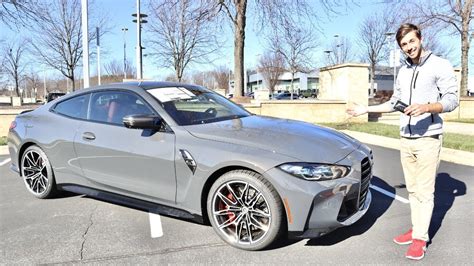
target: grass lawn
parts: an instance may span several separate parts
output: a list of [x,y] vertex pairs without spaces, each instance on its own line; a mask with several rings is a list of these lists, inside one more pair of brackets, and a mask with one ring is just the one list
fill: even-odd
[[0,147],[2,145],[6,145],[7,143],[7,137],[5,136],[0,136]]
[[[366,123],[323,123],[322,125],[337,129],[338,130],[348,130],[362,132],[388,137],[395,138],[399,139],[399,127],[395,125],[389,125],[381,123],[371,122]],[[443,147],[448,148],[465,151],[474,152],[474,136],[460,134],[450,133],[444,133]]]
[[467,119],[461,119],[445,120],[451,122],[467,123],[474,124],[474,119],[470,119],[466,118]]

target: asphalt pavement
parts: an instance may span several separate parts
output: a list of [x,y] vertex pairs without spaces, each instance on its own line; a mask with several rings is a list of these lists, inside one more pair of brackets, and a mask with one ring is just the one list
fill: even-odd
[[[28,193],[19,175],[9,170],[9,163],[4,163],[8,158],[7,154],[0,157],[0,265],[25,264],[36,264],[145,265],[183,264],[242,265],[298,265],[302,264],[349,265],[400,265],[414,263],[403,257],[408,247],[395,245],[390,239],[408,228],[410,223],[410,213],[398,151],[371,145],[375,156],[374,175],[371,184],[373,199],[370,209],[364,217],[352,226],[339,229],[320,238],[282,241],[267,250],[256,252],[247,252],[230,247],[218,238],[211,227],[188,221],[160,215],[163,234],[159,237],[154,237],[149,212],[107,202],[86,196],[66,193],[57,198],[46,200],[36,199]],[[473,198],[470,192],[474,189],[473,168],[442,161],[437,179],[435,197],[435,209],[430,230],[431,241],[425,258],[416,264],[423,265],[472,265],[474,245],[473,232]]]

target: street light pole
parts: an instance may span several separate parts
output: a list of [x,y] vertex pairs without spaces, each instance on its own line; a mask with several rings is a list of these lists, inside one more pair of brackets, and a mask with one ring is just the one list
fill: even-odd
[[123,36],[124,45],[123,46],[123,65],[124,79],[127,79],[127,75],[126,56],[126,33],[128,30],[128,28],[122,28]]
[[327,50],[323,52],[327,54],[327,57],[328,65],[331,65],[330,58],[330,53],[333,51],[329,50]]
[[142,79],[143,77],[142,55],[141,36],[141,24],[143,23],[147,23],[147,22],[144,18],[148,16],[145,14],[140,13],[140,0],[137,0],[137,12],[136,14],[132,14],[132,16],[137,17],[135,18],[137,19],[132,21],[137,23],[137,49],[136,53],[137,61],[137,79]]
[[99,27],[96,27],[96,35],[97,53],[97,71],[98,81],[98,85],[101,85],[101,73],[100,56],[100,40]]
[[[393,91],[395,91],[396,85],[396,65],[397,67],[396,60],[396,39],[394,42],[394,49],[391,51],[390,56],[389,63],[393,63]],[[385,35],[391,40],[395,33],[391,32],[387,32]]]
[[82,0],[82,33],[83,55],[83,70],[84,84],[84,88],[90,87],[89,86],[89,75],[90,77],[89,68],[89,53],[88,32],[88,0]]
[[136,1],[137,5],[137,46],[136,50],[137,66],[137,79],[142,79],[142,63],[141,58],[142,60],[141,52],[142,54],[141,47],[141,32],[140,5],[140,0],[138,0]]
[[340,55],[339,46],[340,48],[339,41],[339,35],[337,34],[334,35],[335,41],[335,43],[336,45],[334,49],[335,49],[334,53],[335,57],[335,64],[339,64],[340,62],[340,58],[339,60]]

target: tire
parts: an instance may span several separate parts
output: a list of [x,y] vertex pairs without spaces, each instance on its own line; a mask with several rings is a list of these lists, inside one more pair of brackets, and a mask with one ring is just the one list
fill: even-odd
[[235,170],[227,173],[218,178],[212,186],[208,195],[207,202],[207,208],[209,219],[213,228],[220,238],[232,246],[244,250],[260,250],[272,244],[283,232],[285,228],[282,203],[276,191],[271,184],[260,175],[254,172],[245,170]]
[[54,176],[51,165],[46,155],[40,147],[34,145],[27,148],[23,154],[21,160],[21,175],[24,181],[26,187],[28,191],[36,197],[42,199],[50,198],[54,196],[57,192]]

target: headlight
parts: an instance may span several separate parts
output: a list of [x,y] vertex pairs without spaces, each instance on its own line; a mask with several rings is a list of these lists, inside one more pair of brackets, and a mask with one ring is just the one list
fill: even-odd
[[279,166],[280,169],[290,174],[303,179],[308,180],[320,181],[337,179],[346,176],[350,171],[350,167],[346,166],[337,165],[321,164],[299,163],[287,163]]

